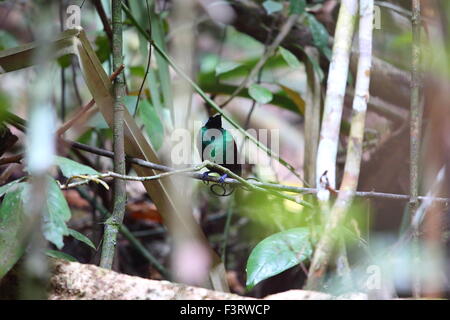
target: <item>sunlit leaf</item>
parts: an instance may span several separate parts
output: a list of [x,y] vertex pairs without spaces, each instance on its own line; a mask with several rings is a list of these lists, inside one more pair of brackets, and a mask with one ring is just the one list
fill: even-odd
[[281,47],[279,49],[281,54],[283,58],[290,67],[294,68],[298,68],[302,65],[301,64],[297,57],[292,53],[288,50],[285,49]]
[[24,219],[24,214],[22,198],[23,186],[25,184],[19,184],[15,190],[7,193],[0,208],[0,279],[12,268],[24,252],[24,248],[21,244],[21,230]]
[[253,249],[247,262],[247,287],[251,288],[263,280],[278,274],[290,268],[311,257],[312,253],[312,246],[310,242],[310,235],[307,228],[296,228],[274,234],[263,240]]
[[257,84],[252,84],[249,89],[249,95],[256,101],[262,104],[266,104],[272,101],[273,97],[273,95],[271,91]]
[[263,6],[269,15],[270,14],[283,10],[283,6],[281,3],[271,0],[266,0],[268,1],[264,1]]
[[242,65],[239,63],[234,62],[230,61],[223,61],[225,62],[221,62],[216,66],[215,71],[215,72],[217,76],[228,72],[233,70]]
[[79,163],[70,159],[58,156],[55,159],[55,163],[61,170],[64,176],[68,178],[73,176],[80,175],[94,175],[99,174],[99,172],[88,166]]
[[59,251],[48,249],[45,252],[46,255],[53,258],[66,260],[72,262],[77,262],[77,259],[70,255],[66,253]]
[[71,229],[69,229],[69,235],[82,242],[89,246],[95,250],[96,250],[96,248],[92,241],[87,237],[81,233],[75,230]]

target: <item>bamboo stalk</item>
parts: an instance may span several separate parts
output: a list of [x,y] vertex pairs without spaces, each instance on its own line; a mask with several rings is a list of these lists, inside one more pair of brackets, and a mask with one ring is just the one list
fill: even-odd
[[372,59],[373,6],[373,0],[360,0],[360,6],[359,43],[359,57],[358,68],[355,92],[355,97],[353,101],[353,111],[349,141],[347,148],[347,156],[344,170],[344,174],[340,189],[341,190],[328,218],[323,234],[317,246],[312,260],[307,283],[307,288],[317,288],[326,270],[335,243],[337,239],[337,229],[343,222],[353,199],[357,188],[360,169],[367,103],[369,99],[369,94],[370,74]]
[[355,26],[358,4],[358,0],[342,0],[336,28],[332,59],[330,65],[327,83],[327,89],[319,145],[317,153],[316,174],[316,185],[320,186],[320,178],[326,171],[329,180],[330,186],[335,189],[336,159],[339,140],[339,133],[348,74],[352,40]]

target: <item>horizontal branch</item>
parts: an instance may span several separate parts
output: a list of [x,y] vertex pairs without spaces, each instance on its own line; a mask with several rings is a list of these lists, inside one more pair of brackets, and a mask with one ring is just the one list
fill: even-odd
[[[319,189],[292,186],[254,181],[252,185],[265,189],[279,191],[290,192],[300,194],[316,194]],[[368,191],[357,191],[355,194],[356,197],[371,199],[388,199],[402,201],[409,201],[410,195],[387,193]],[[113,152],[103,149],[82,144],[77,142],[61,139],[62,142],[77,149],[109,158],[113,158],[114,154]],[[126,162],[160,171],[167,172],[175,170],[170,167],[149,162],[139,158],[126,157]],[[6,112],[6,121],[21,130],[25,130],[25,124],[24,120],[9,112]],[[205,181],[216,182],[216,183],[220,182],[218,177],[209,176],[205,178],[202,173],[195,172],[185,174],[192,178]],[[417,200],[421,201],[426,200],[435,201],[441,203],[450,203],[450,198],[437,197],[419,196]],[[223,183],[230,184],[241,184],[238,180],[230,178],[226,178]]]
[[[267,183],[256,181],[252,181],[251,185],[265,189],[278,191],[289,192],[300,194],[316,194],[319,190],[314,188],[298,187],[272,183]],[[368,191],[357,191],[354,196],[358,197],[372,199],[378,198],[385,199],[409,201],[410,195],[387,193]],[[114,153],[110,151],[90,146],[76,142],[62,140],[67,144],[77,149],[109,158],[113,158]],[[128,157],[126,159],[127,162],[159,171],[168,172],[174,171],[174,169],[170,167],[153,163],[140,159]],[[195,172],[183,173],[192,178],[204,181],[207,181],[219,183],[219,177],[210,176],[206,177],[201,173]],[[419,200],[429,200],[444,203],[450,203],[450,198],[423,196],[418,196]],[[240,185],[242,183],[234,178],[226,178],[223,183]],[[337,190],[338,194],[341,191]]]

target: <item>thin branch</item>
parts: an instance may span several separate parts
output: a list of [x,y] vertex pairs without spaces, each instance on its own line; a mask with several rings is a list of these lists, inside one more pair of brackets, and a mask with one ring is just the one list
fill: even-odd
[[[149,43],[148,50],[148,56],[146,68],[143,80],[140,86],[138,93],[135,107],[133,116],[136,116],[139,107],[139,103],[143,88],[146,82],[149,72],[151,64],[151,58],[152,48],[150,44]],[[152,36],[151,25],[150,14],[150,10],[148,2],[148,0],[144,0],[146,1],[147,14],[148,20],[148,24],[150,28],[149,32],[148,32],[150,37]]]
[[113,38],[113,32],[110,25],[109,21],[103,6],[101,0],[93,0],[93,3],[100,18],[102,22],[104,29],[105,32],[111,44],[112,44]]
[[[197,172],[205,168],[222,172],[231,177],[238,182],[244,187],[253,191],[257,191],[276,196],[296,203],[307,207],[312,208],[312,205],[302,199],[298,196],[291,196],[275,190],[267,189],[261,187],[244,179],[230,170],[218,164],[209,161],[205,161],[199,165],[193,167],[175,170],[172,170],[151,176],[131,176],[114,172],[109,172],[93,175],[79,175],[70,177],[65,185],[61,185],[62,190],[75,187],[89,183],[91,181],[104,184],[103,179],[114,178],[118,180],[138,181],[141,182],[161,179],[165,177],[193,172]],[[71,183],[70,181],[76,179],[83,179],[80,181]]]
[[[411,83],[411,97],[410,126],[410,197],[409,203],[410,215],[409,217],[412,224],[419,205],[418,199],[419,185],[419,169],[421,136],[422,118],[423,112],[421,102],[421,91],[422,87],[421,78],[421,42],[420,44],[421,21],[420,0],[412,0],[412,34],[413,38],[412,47],[412,60]],[[420,252],[416,252],[419,250],[418,235],[419,231],[413,223],[413,240],[415,249],[414,256],[414,264],[419,267]],[[413,293],[415,298],[419,298],[421,294],[421,288],[420,277],[417,275],[412,278],[413,284]]]
[[24,154],[20,154],[16,155],[7,157],[0,158],[0,165],[2,165],[14,163],[20,163],[20,162],[24,156]]
[[[251,183],[262,188],[300,194],[317,194],[320,189],[303,187],[298,187],[273,183],[268,183],[256,181],[251,182]],[[356,191],[354,196],[367,199],[384,199],[400,201],[409,201],[410,197],[409,195],[401,194],[387,193],[371,191]],[[87,152],[110,158],[114,158],[114,152],[107,150],[83,144],[78,142],[60,139],[60,141],[74,148]],[[150,162],[142,159],[130,157],[126,156],[126,162],[159,171],[167,172],[173,170],[173,168],[166,166]],[[6,112],[6,121],[21,131],[25,131],[26,121],[23,119],[7,111]],[[434,201],[438,203],[450,204],[450,198],[429,196],[418,196],[418,201]],[[219,183],[220,178],[212,176],[204,177],[202,173],[186,173],[190,177],[199,180]],[[240,185],[240,182],[235,179],[229,178],[225,178],[224,183],[229,184]],[[336,190],[338,195],[342,190]]]
[[[267,183],[256,181],[252,181],[251,184],[266,189],[302,194],[317,194],[320,190],[315,188],[298,187],[272,183]],[[368,191],[356,191],[355,196],[368,199],[385,199],[401,201],[409,201],[410,195],[387,193]],[[62,140],[67,144],[72,145],[74,148],[113,159],[114,153],[111,151],[90,146],[76,142],[72,142],[67,140]],[[129,157],[125,160],[130,163],[160,171],[167,172],[174,170],[173,168],[166,166],[157,164],[140,159]],[[199,180],[219,183],[219,177],[210,176],[204,177],[202,173],[197,173],[194,172],[185,174],[193,178]],[[435,201],[441,203],[450,203],[450,198],[426,196],[420,196],[417,198],[421,201]],[[230,184],[240,185],[241,183],[235,179],[226,178],[223,183]],[[338,194],[343,191],[335,190]]]

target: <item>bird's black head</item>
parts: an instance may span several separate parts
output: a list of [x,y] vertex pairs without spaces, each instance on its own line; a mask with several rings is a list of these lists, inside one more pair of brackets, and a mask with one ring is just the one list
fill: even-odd
[[217,114],[217,115],[210,117],[206,123],[204,127],[210,129],[221,129],[222,127],[222,125],[221,114]]

